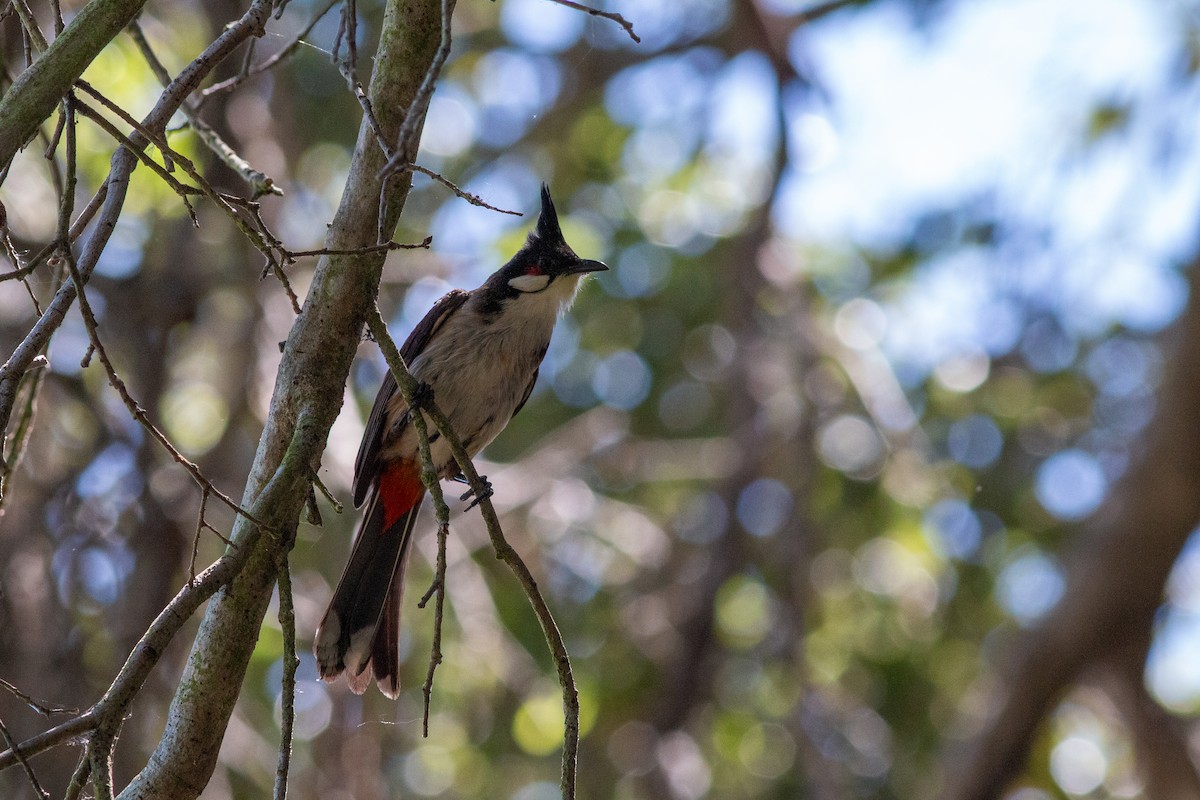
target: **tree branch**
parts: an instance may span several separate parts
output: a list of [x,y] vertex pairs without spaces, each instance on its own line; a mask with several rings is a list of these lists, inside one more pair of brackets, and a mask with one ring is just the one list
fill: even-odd
[[91,0],[49,46],[38,60],[20,74],[10,88],[0,98],[0,169],[8,164],[18,151],[35,133],[38,127],[49,117],[75,81],[99,53],[138,14],[146,0]]
[[608,19],[620,25],[635,43],[640,43],[641,39],[634,31],[632,23],[616,12],[609,12],[589,7],[572,0],[551,0],[549,1],[594,16]]
[[[178,800],[197,797],[210,778],[275,583],[277,551],[291,547],[290,539],[309,495],[330,428],[341,407],[346,379],[379,283],[385,252],[322,257],[317,265],[305,304],[286,341],[267,420],[247,483],[243,504],[256,502],[266,481],[287,454],[296,464],[287,470],[288,484],[263,510],[263,519],[284,531],[287,538],[271,542],[253,540],[253,527],[239,517],[231,538],[237,551],[248,550],[246,567],[209,604],[168,716],[164,735],[145,769],[122,791],[122,798],[160,798]],[[371,92],[383,131],[396,135],[400,127],[400,109],[410,107],[442,36],[438,3],[391,0],[385,8],[381,40],[374,63]],[[375,244],[381,183],[377,175],[384,162],[365,122],[361,127],[345,191],[325,242],[329,250],[351,250]],[[402,179],[392,182],[384,196],[385,216],[395,226],[410,183]]]

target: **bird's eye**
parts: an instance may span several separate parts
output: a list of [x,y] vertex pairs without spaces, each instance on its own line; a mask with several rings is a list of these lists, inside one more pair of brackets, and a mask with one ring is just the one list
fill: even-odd
[[539,264],[534,263],[529,265],[525,268],[524,275],[539,275],[544,274]]

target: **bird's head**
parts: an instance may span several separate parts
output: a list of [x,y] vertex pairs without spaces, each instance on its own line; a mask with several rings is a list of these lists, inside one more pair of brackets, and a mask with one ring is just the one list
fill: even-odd
[[528,236],[524,245],[510,261],[489,279],[490,288],[509,299],[527,295],[537,295],[558,307],[565,307],[573,297],[583,276],[589,273],[609,269],[603,262],[580,258],[565,241],[548,187],[543,183],[541,191],[541,210],[536,227]]

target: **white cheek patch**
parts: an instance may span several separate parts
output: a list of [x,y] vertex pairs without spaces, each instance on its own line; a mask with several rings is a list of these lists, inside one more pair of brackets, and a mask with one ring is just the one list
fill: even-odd
[[508,285],[517,291],[529,293],[542,291],[547,287],[550,281],[550,276],[543,274],[527,274],[513,278],[508,281]]

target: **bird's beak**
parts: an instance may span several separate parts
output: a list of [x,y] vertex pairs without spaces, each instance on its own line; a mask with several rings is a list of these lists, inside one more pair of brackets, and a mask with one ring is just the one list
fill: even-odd
[[573,274],[588,273],[609,270],[608,266],[601,261],[584,259],[567,270],[567,274]]

